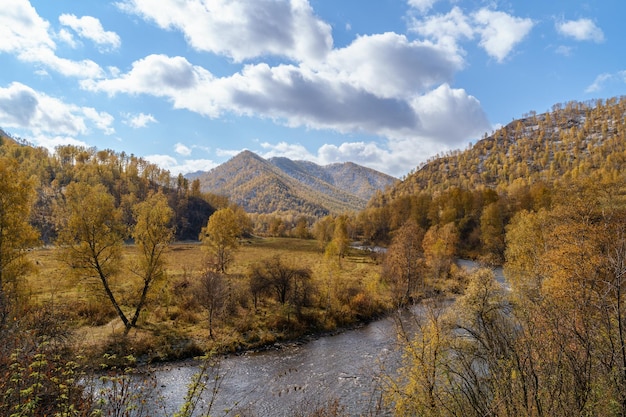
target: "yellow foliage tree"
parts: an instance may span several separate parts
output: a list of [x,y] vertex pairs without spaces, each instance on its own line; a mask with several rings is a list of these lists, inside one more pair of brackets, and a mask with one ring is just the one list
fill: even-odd
[[231,208],[227,207],[216,211],[209,219],[207,225],[202,231],[201,239],[209,254],[209,263],[216,272],[225,273],[228,266],[233,261],[233,254],[238,245],[238,238],[241,234],[242,230],[235,212]]
[[0,162],[0,324],[4,323],[9,313],[10,295],[17,296],[17,281],[26,271],[29,265],[26,255],[26,250],[36,244],[39,237],[28,221],[34,194],[34,187],[33,182],[23,176],[16,162],[12,159],[1,157]]
[[435,225],[430,228],[426,233],[423,240],[423,246],[426,265],[429,269],[433,278],[436,279],[447,277],[453,262],[456,251],[456,246],[459,238],[457,229],[454,223],[450,222],[443,226]]

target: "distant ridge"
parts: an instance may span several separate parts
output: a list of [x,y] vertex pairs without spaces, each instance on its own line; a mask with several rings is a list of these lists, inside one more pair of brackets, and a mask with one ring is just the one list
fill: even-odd
[[282,157],[275,157],[267,160],[250,151],[244,151],[209,172],[190,174],[188,178],[199,179],[203,191],[229,196],[231,201],[240,205],[249,213],[303,214],[317,217],[345,212],[362,210],[377,190],[382,190],[398,182],[396,178],[353,163],[338,163],[322,166],[306,161],[295,161]]

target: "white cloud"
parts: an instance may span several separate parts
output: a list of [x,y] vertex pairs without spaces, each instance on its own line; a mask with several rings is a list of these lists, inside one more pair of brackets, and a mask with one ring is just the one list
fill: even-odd
[[423,19],[414,19],[411,24],[410,30],[430,39],[433,39],[452,48],[457,48],[458,41],[466,39],[472,39],[475,33],[475,29],[470,18],[458,7],[454,7],[448,14],[433,15]]
[[4,0],[0,13],[0,51],[5,52],[18,54],[25,50],[45,48],[51,49],[55,49],[55,44],[48,34],[49,23],[41,18],[27,0]]
[[556,23],[556,29],[561,35],[573,38],[579,41],[592,41],[596,43],[600,43],[604,41],[604,33],[592,20],[584,18],[576,20],[564,21]]
[[124,123],[136,129],[146,127],[150,123],[157,123],[156,119],[153,115],[149,114],[140,113],[135,115],[129,114],[125,114],[123,115],[125,119]]
[[503,62],[517,44],[521,42],[528,34],[534,25],[533,19],[515,17],[503,12],[486,9],[482,9],[473,14],[473,19],[477,22],[479,26],[477,30],[480,35],[480,44],[490,56],[494,57],[499,62]]
[[92,41],[101,47],[115,49],[119,48],[121,44],[121,39],[115,32],[105,31],[101,23],[98,19],[91,16],[84,16],[79,18],[72,14],[62,14],[59,18],[59,22],[63,25],[71,28],[80,36]]
[[318,151],[318,160],[320,164],[324,165],[333,163],[350,161],[377,169],[383,172],[388,172],[394,169],[392,161],[393,157],[389,150],[381,148],[378,144],[372,142],[368,143],[364,142],[346,142],[339,145],[330,144],[326,144],[320,147]]
[[142,59],[134,62],[130,71],[115,78],[100,80],[81,80],[81,87],[87,90],[105,92],[112,96],[119,93],[132,94],[148,94],[153,96],[169,98],[173,103],[175,108],[184,108],[204,115],[217,116],[220,112],[210,104],[212,100],[204,95],[208,92],[204,89],[210,86],[213,79],[212,74],[201,67],[192,65],[185,57],[168,57],[164,55],[150,55]]
[[[464,90],[450,88],[447,83],[463,65],[462,57],[446,46],[427,42],[408,41],[404,36],[394,33],[360,37],[345,48],[336,50],[328,55],[328,60],[311,66],[280,65],[272,67],[266,64],[247,65],[238,73],[218,79],[201,67],[193,65],[184,58],[152,55],[135,62],[129,72],[108,80],[84,81],[81,85],[86,89],[114,94],[148,94],[169,99],[175,108],[185,109],[211,117],[217,117],[226,112],[253,117],[269,118],[289,126],[332,130],[344,133],[364,133],[384,137],[391,141],[402,141],[417,137],[432,141],[444,141],[449,144],[458,144],[477,132],[481,133],[489,127],[478,101],[466,94]],[[384,59],[371,60],[372,53],[381,55]],[[450,119],[464,123],[449,123]]]
[[307,0],[217,0],[209,2],[198,0],[190,0],[183,2],[175,0],[159,0],[159,6],[155,8],[153,0],[125,0],[117,3],[119,8],[153,22],[163,29],[175,29],[182,32],[190,46],[198,50],[210,52],[227,56],[239,62],[264,55],[284,56],[296,61],[320,59],[332,48],[331,26],[316,17]]
[[190,148],[185,145],[181,143],[177,143],[174,145],[174,149],[176,153],[183,156],[187,156],[191,155],[192,151],[191,148]]
[[606,84],[618,82],[621,83],[626,83],[626,70],[613,73],[604,73],[597,76],[593,83],[586,88],[584,93],[595,93],[603,90]]
[[90,60],[74,61],[58,57],[55,53],[56,45],[49,33],[49,22],[41,18],[27,0],[3,0],[2,8],[0,8],[0,52],[15,54],[18,58],[23,61],[41,64],[64,75],[82,78],[98,78],[103,76],[103,71],[96,63]]
[[57,56],[54,51],[46,48],[40,49],[32,49],[23,51],[19,54],[19,58],[24,61],[42,64],[55,71],[65,76],[71,77],[96,79],[100,78],[104,75],[100,66],[91,60],[86,60],[76,61],[63,58]]
[[392,33],[385,33],[359,37],[347,47],[333,51],[319,72],[322,77],[339,81],[371,93],[381,98],[398,98],[425,91],[435,85],[452,80],[454,73],[463,68],[463,59],[456,51],[440,44],[418,41],[409,41],[405,36]]
[[72,137],[85,134],[89,132],[88,122],[106,134],[111,134],[115,131],[111,126],[114,118],[105,112],[98,112],[94,109],[89,107],[80,107],[72,104],[68,104],[58,99],[36,91],[22,83],[14,82],[6,88],[0,87],[0,126],[11,128],[25,129],[37,136],[48,135]]
[[[449,13],[429,16],[424,18],[412,19],[409,29],[440,44],[446,45],[452,50],[457,49],[460,42],[478,37],[480,46],[492,57],[501,63],[530,32],[534,25],[533,19],[516,17],[501,11],[483,8],[468,15],[460,8],[455,5]],[[462,49],[456,53],[462,55]]]
[[[161,55],[152,55],[134,63],[130,72],[114,79],[82,82],[84,88],[108,93],[147,94],[168,98],[175,108],[182,108],[215,118],[224,112],[281,120],[289,126],[305,126],[317,129],[331,129],[343,132],[365,132],[374,134],[396,136],[412,135],[419,131],[419,117],[411,106],[412,100],[433,85],[451,79],[455,69],[461,67],[460,59],[446,56],[446,50],[428,44],[416,42],[410,43],[402,36],[389,34],[356,39],[355,45],[333,53],[327,62],[316,70],[304,66],[282,65],[271,67],[266,64],[248,65],[240,73],[218,79],[201,67],[192,65],[183,57],[168,57]],[[389,45],[391,51],[386,53],[387,58],[378,63],[365,64],[368,51],[385,49],[383,44]]]
[[261,143],[261,147],[265,150],[259,154],[264,158],[268,158],[280,156],[281,157],[286,157],[293,160],[305,160],[314,161],[317,159],[315,155],[311,154],[302,144],[291,144],[283,141],[276,144],[271,144],[268,142]]
[[112,126],[114,121],[114,117],[109,114],[105,112],[98,112],[96,109],[88,107],[83,107],[82,111],[85,116],[94,123],[97,128],[104,132],[104,134],[109,135],[114,134],[115,130]]
[[237,155],[239,153],[246,149],[239,150],[231,149],[223,149],[219,148],[217,149],[216,150],[216,155],[220,157],[233,157]]
[[[149,0],[128,0],[117,4],[120,8],[154,22],[160,27],[183,31],[190,45],[197,49],[226,55],[237,61],[268,55],[290,59],[291,63],[270,64],[258,59],[245,65],[236,73],[219,77],[181,56],[151,55],[134,62],[128,72],[110,75],[108,79],[83,80],[80,85],[86,90],[110,94],[144,94],[167,99],[175,109],[184,109],[212,118],[229,114],[270,119],[285,126],[332,130],[341,133],[362,133],[383,138],[383,144],[357,142],[320,148],[316,157],[320,162],[351,155],[386,172],[411,169],[417,160],[429,155],[409,155],[400,148],[416,142],[410,149],[418,151],[462,144],[488,129],[489,125],[478,101],[461,89],[450,87],[456,73],[465,67],[464,52],[457,44],[462,40],[479,37],[484,48],[501,61],[533,26],[531,21],[492,11],[467,16],[456,6],[448,15],[424,21],[414,29],[427,40],[410,40],[404,35],[389,33],[359,36],[347,47],[332,49],[329,27],[315,16],[307,0],[260,0],[215,1],[206,6],[195,0],[174,7],[174,0],[164,0],[156,9]],[[312,157],[305,148],[280,143],[266,148],[265,155],[304,156]],[[267,7],[277,13],[274,19],[254,18],[251,13],[260,7]],[[239,151],[217,149],[218,156],[231,156]],[[439,33],[434,29],[438,23],[446,25]],[[494,42],[492,36],[497,36],[503,43]],[[252,37],[259,42],[244,42]],[[299,22],[302,35],[294,25]],[[495,22],[480,19],[494,18]]]
[[85,142],[70,136],[58,136],[36,135],[28,139],[37,146],[45,147],[49,152],[54,152],[58,146],[71,145],[81,147],[89,148],[91,146]]
[[422,13],[424,13],[430,10],[438,0],[408,0],[408,5],[418,10]]
[[78,47],[78,43],[74,38],[72,34],[67,30],[66,29],[62,29],[57,33],[57,37],[72,48],[76,48]]
[[445,84],[427,94],[417,97],[412,103],[416,113],[422,117],[422,128],[420,135],[436,139],[437,142],[452,147],[458,147],[464,139],[480,136],[488,127],[487,119],[478,100],[461,89],[454,89]]
[[208,171],[217,166],[218,164],[211,160],[205,159],[184,160],[181,164],[176,159],[168,155],[156,154],[143,157],[148,161],[157,165],[161,168],[169,171],[173,175],[183,174],[183,175],[194,172],[201,171]]

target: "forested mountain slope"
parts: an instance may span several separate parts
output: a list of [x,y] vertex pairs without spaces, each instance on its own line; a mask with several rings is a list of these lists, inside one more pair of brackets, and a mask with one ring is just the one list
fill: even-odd
[[317,190],[325,193],[332,192],[328,185],[367,201],[378,191],[400,182],[395,178],[380,172],[351,162],[337,163],[321,166],[309,161],[295,161],[282,157],[276,157],[267,160],[279,168],[288,175],[308,185]]
[[365,240],[386,243],[410,219],[424,230],[441,230],[448,225],[453,232],[454,253],[460,256],[487,259],[491,262],[500,263],[504,261],[506,247],[505,236],[507,226],[518,212],[549,209],[574,183],[584,181],[597,184],[608,184],[622,181],[626,172],[626,97],[584,103],[572,102],[553,106],[551,111],[541,114],[533,112],[499,129],[470,147],[433,158],[420,166],[400,183],[386,191],[377,193],[368,204],[368,208],[359,214],[358,225]]
[[151,193],[161,192],[167,196],[169,204],[174,212],[175,238],[182,240],[197,240],[201,229],[205,226],[210,215],[218,208],[228,203],[224,198],[200,192],[199,187],[195,187],[180,175],[177,179],[171,177],[169,172],[141,158],[121,152],[67,145],[58,147],[53,154],[44,148],[32,146],[22,139],[17,139],[0,130],[0,158],[15,162],[22,174],[31,179],[35,194],[35,199],[30,222],[38,231],[44,244],[55,240],[58,220],[55,215],[55,209],[65,197],[64,192],[70,183],[101,184],[114,199],[116,207],[120,212],[129,227],[133,221],[133,208],[148,197]]
[[349,211],[357,211],[364,208],[368,199],[377,191],[396,182],[394,178],[370,169],[353,164],[336,164],[323,167],[307,161],[293,161],[287,158],[273,158],[266,160],[250,151],[244,151],[225,163],[206,173],[193,175],[199,180],[203,191],[224,195],[250,213],[300,214],[317,217]]
[[624,165],[626,146],[626,99],[622,97],[590,102],[572,102],[554,105],[551,111],[541,114],[533,112],[497,130],[468,149],[455,151],[432,159],[419,167],[388,193],[387,197],[392,199],[396,196],[415,194],[422,191],[440,192],[455,186],[465,189],[493,188],[507,186],[521,178],[530,183],[540,181],[550,183],[564,179],[572,179],[598,171],[608,173],[621,171]]

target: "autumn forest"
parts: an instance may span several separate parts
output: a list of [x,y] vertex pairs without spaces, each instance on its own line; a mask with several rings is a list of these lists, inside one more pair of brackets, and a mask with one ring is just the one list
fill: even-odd
[[[134,155],[66,145],[51,152],[0,132],[0,366],[0,416],[31,416],[150,415],[133,406],[142,400],[131,396],[120,402],[88,392],[83,376],[101,372],[120,385],[131,383],[116,371],[161,361],[235,353],[343,329],[421,304],[423,313],[414,317],[416,332],[397,331],[404,352],[400,371],[383,376],[381,405],[389,414],[431,416],[626,416],[626,97],[558,104],[545,113],[530,112],[464,149],[433,157],[391,187],[377,191],[363,210],[316,215],[310,210],[250,214],[221,194],[206,192],[200,180],[176,176]],[[472,259],[482,266],[472,272],[458,267],[457,259]],[[343,415],[340,407],[328,407],[311,413],[320,416]],[[193,389],[186,406],[176,416],[193,416]],[[495,281],[494,267],[503,267],[506,282]],[[385,251],[369,251],[365,247],[383,247]],[[257,198],[268,201],[276,196],[264,195]]]

